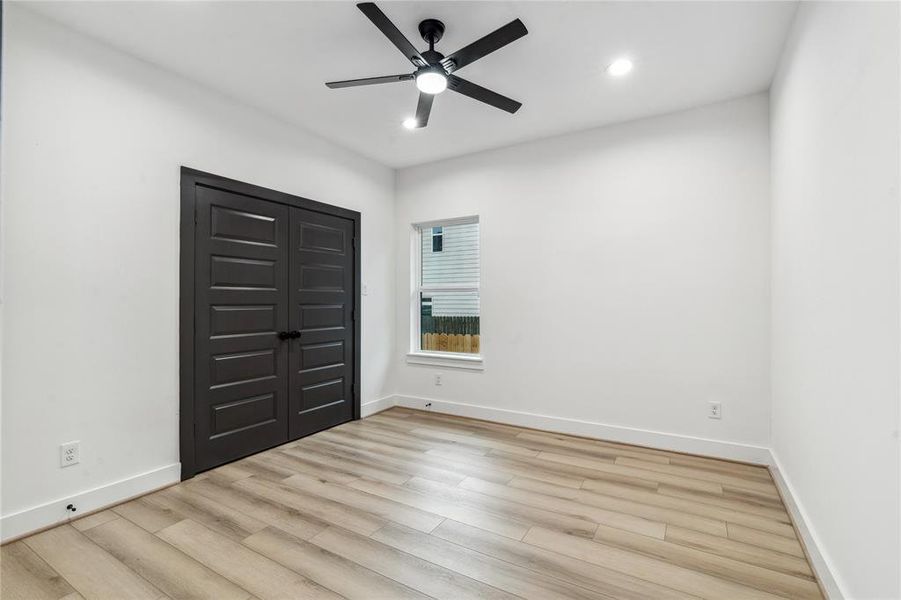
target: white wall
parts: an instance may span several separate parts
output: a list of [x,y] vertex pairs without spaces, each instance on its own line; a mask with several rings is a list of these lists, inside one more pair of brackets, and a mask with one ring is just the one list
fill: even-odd
[[899,307],[899,105],[899,5],[895,3],[805,3],[800,7],[772,92],[773,270],[773,448],[781,469],[846,597],[856,599],[899,598],[899,511]]
[[[178,459],[178,279],[179,167],[183,165],[362,211],[363,279],[369,290],[363,301],[363,403],[392,392],[388,377],[394,328],[393,171],[57,26],[9,2],[4,6],[2,202],[5,285],[2,400],[2,503],[4,538],[63,515],[65,502],[14,517],[19,511],[152,471],[170,478]],[[64,469],[58,467],[58,444],[80,439],[82,464]],[[88,503],[116,496],[88,494]]]
[[[450,401],[752,445],[767,445],[769,437],[769,155],[767,96],[763,94],[684,112],[554,138],[399,171],[397,181],[397,386],[399,395]],[[434,386],[434,373],[443,370],[404,363],[409,346],[410,223],[479,214],[482,233],[482,341],[484,372],[444,370],[443,386]],[[723,401],[723,420],[706,418],[707,402]],[[479,412],[494,417],[502,412]]]

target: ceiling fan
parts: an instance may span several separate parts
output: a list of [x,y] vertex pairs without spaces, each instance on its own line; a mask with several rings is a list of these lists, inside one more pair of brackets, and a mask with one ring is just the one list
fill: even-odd
[[526,35],[528,31],[518,18],[446,57],[434,48],[443,35],[445,27],[441,21],[434,19],[423,20],[419,25],[420,34],[429,45],[429,49],[421,52],[416,49],[378,7],[372,1],[356,5],[372,22],[411,62],[416,69],[413,73],[330,82],[325,85],[333,89],[415,80],[420,93],[415,117],[411,128],[421,128],[427,126],[434,96],[449,89],[513,114],[521,107],[521,103],[454,75],[456,71]]

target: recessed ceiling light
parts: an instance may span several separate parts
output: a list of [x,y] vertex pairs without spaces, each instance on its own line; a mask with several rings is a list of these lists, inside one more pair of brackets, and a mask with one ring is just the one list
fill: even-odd
[[608,66],[606,70],[609,75],[616,77],[621,77],[629,73],[633,68],[633,62],[627,58],[618,58]]
[[413,117],[409,117],[402,122],[403,126],[408,129],[413,130],[411,129],[416,129],[418,124],[417,120]]

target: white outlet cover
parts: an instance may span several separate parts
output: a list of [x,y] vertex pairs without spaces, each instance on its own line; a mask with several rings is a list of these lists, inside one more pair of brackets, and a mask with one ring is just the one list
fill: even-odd
[[73,441],[60,445],[60,467],[67,467],[80,463],[80,441]]
[[722,403],[717,401],[712,401],[708,403],[708,418],[713,419],[722,419]]

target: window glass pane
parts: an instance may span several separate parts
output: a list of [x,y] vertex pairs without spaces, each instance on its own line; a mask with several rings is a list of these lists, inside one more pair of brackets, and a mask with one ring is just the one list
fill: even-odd
[[421,329],[420,349],[424,351],[479,354],[481,346],[479,292],[468,292],[432,292],[420,295],[420,315]]
[[[422,237],[421,284],[425,287],[432,285],[453,284],[476,287],[479,283],[479,223],[469,223],[424,229]],[[440,241],[436,249],[434,245],[436,239]],[[435,235],[435,230],[441,234]]]

